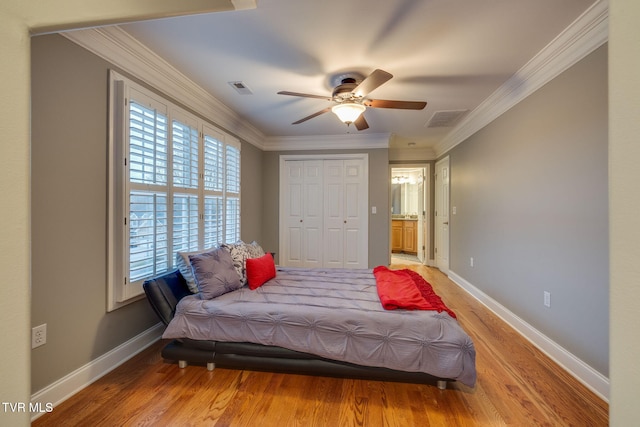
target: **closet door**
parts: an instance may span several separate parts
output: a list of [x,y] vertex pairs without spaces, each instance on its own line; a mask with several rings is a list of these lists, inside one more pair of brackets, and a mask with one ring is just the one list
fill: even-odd
[[344,266],[344,231],[346,223],[344,215],[344,202],[345,196],[343,180],[344,174],[342,160],[326,160],[324,163],[324,175],[325,179],[324,186],[325,190],[324,211],[325,218],[324,235],[324,251],[326,255],[324,265],[325,267],[336,268],[340,268]]
[[367,268],[368,261],[367,218],[367,201],[368,193],[363,159],[351,159],[347,160],[324,160],[324,266],[335,268]]
[[284,241],[284,247],[282,248],[283,264],[288,266],[305,267],[322,267],[322,232],[323,217],[322,202],[323,197],[322,174],[322,160],[310,160],[308,161],[286,161],[283,179],[286,183],[285,190],[283,194],[285,214]]
[[279,239],[280,263],[284,266],[318,268],[368,268],[368,157],[364,154],[360,156],[347,156],[347,158],[329,158],[318,156],[300,159],[281,159],[280,167],[280,228]]

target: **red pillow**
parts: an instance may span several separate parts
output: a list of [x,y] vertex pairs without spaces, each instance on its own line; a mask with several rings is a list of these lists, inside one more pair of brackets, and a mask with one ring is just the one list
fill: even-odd
[[269,280],[276,277],[275,263],[273,257],[269,252],[263,256],[256,258],[248,258],[246,261],[246,274],[249,287],[251,290],[255,290]]

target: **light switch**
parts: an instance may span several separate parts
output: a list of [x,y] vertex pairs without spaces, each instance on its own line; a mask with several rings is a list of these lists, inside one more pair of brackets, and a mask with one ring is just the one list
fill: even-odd
[[456,207],[454,205],[452,208],[452,214],[455,215],[457,211]]
[[377,213],[377,209],[376,206],[372,206],[371,211],[372,214],[376,214]]

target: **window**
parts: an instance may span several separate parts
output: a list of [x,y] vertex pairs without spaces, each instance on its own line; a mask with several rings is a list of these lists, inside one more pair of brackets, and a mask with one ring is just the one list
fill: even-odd
[[212,247],[220,242],[234,242],[240,238],[240,145],[238,140],[112,71],[111,76],[111,127],[110,144],[111,156],[109,201],[110,209],[109,234],[109,311],[141,297],[143,280],[174,268],[176,252],[193,251]]

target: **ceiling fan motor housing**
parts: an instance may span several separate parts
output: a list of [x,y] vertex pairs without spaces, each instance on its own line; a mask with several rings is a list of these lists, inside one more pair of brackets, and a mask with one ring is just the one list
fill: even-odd
[[341,84],[335,87],[333,91],[332,96],[335,102],[341,103],[346,102],[359,102],[363,97],[358,97],[352,92],[358,85],[354,78],[349,77],[343,79]]

